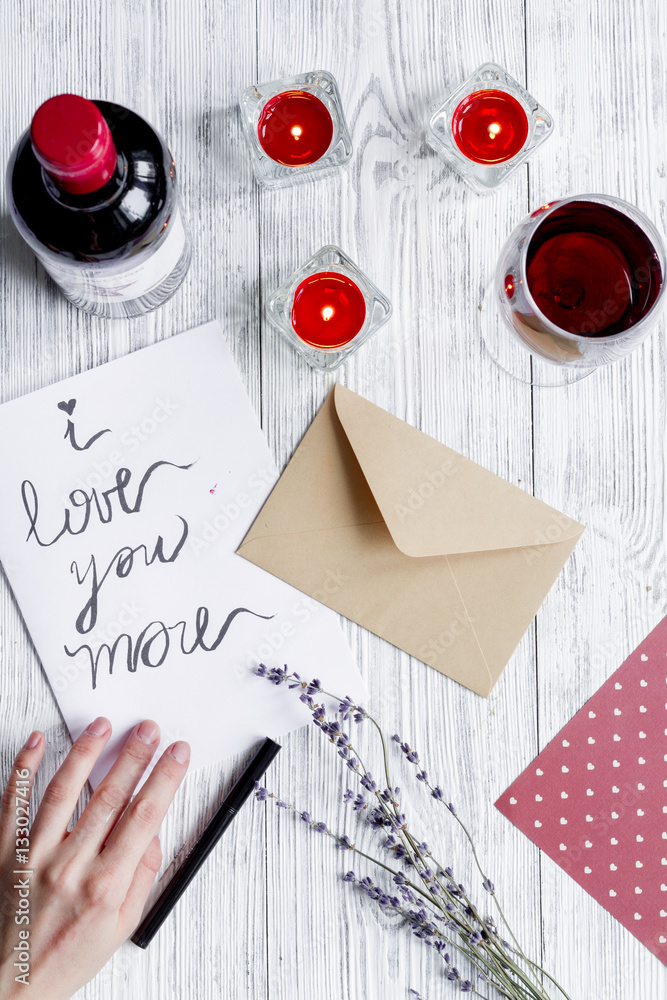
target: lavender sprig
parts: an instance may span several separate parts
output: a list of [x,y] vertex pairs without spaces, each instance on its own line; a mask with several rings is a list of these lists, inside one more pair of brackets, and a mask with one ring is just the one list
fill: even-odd
[[[346,791],[344,801],[352,804],[353,811],[366,819],[374,833],[387,836],[382,846],[394,863],[402,864],[412,878],[358,849],[348,836],[335,834],[323,824],[312,821],[309,814],[299,811],[258,786],[256,793],[260,802],[273,797],[278,806],[293,811],[316,832],[325,833],[335,840],[340,849],[354,851],[391,874],[402,899],[384,892],[367,879],[358,880],[352,871],[345,877],[381,905],[403,916],[415,934],[441,954],[445,948],[454,949],[467,958],[477,970],[477,978],[496,989],[499,995],[512,1000],[550,1000],[538,976],[545,976],[566,1000],[570,998],[551,976],[525,956],[509,927],[498,901],[494,886],[481,867],[473,841],[451,802],[447,802],[440,786],[433,785],[416,751],[396,733],[391,741],[399,746],[407,762],[417,769],[417,779],[435,800],[443,804],[461,827],[469,843],[486,892],[491,896],[515,946],[502,939],[492,918],[482,916],[470,899],[464,886],[456,881],[452,868],[440,866],[424,839],[414,836],[401,809],[400,790],[390,781],[387,742],[377,721],[348,696],[341,698],[323,690],[319,680],[306,681],[286,667],[268,668],[261,664],[256,673],[276,685],[287,684],[310,710],[313,722],[336,749],[342,762],[360,781],[363,792]],[[367,768],[342,724],[351,720],[357,725],[368,720],[375,729],[382,744],[385,788],[381,787]],[[480,994],[474,982],[462,977],[447,954],[445,975],[464,992]],[[328,720],[324,705],[314,700],[319,694],[338,702],[337,718]],[[518,960],[526,964],[527,970],[518,965]],[[409,908],[418,904],[419,910]]]
[[[478,992],[472,988],[469,980],[463,980],[455,966],[450,966],[449,954],[445,949],[454,949],[466,958],[475,962],[476,955],[463,941],[457,942],[444,933],[444,927],[456,929],[456,925],[450,921],[443,921],[442,916],[424,908],[432,901],[419,886],[408,880],[405,876],[359,849],[346,834],[340,835],[329,829],[324,822],[313,820],[310,814],[280,799],[255,782],[255,795],[258,801],[263,802],[273,798],[277,807],[290,811],[316,833],[325,835],[334,841],[340,849],[353,851],[392,874],[401,899],[382,890],[368,878],[358,879],[352,870],[343,877],[344,881],[354,883],[381,906],[403,917],[412,929],[413,933],[427,945],[434,947],[444,960],[447,966],[446,974],[449,980],[459,982],[463,992]],[[405,903],[419,905],[420,910],[408,909],[402,905],[401,900]],[[434,920],[442,921],[443,930],[435,926]],[[471,944],[478,944],[471,935]],[[492,920],[487,925],[492,928]],[[480,979],[488,978],[480,974]],[[416,893],[423,898],[418,899]]]

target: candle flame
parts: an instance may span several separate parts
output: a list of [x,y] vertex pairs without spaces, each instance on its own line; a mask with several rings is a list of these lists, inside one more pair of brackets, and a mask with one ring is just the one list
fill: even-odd
[[303,130],[300,126],[296,125],[291,128],[291,133],[295,138],[299,138],[302,134]]
[[488,126],[489,135],[493,140],[501,131],[501,126],[498,122],[494,122]]
[[322,308],[321,314],[324,321],[327,321],[333,317],[334,313],[334,309],[329,306]]

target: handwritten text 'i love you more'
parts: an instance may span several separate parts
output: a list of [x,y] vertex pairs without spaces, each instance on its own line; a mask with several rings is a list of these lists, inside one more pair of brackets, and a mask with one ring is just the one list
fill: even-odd
[[[22,503],[30,525],[25,542],[48,548],[71,536],[83,535],[92,524],[108,524],[116,517],[139,513],[155,477],[161,478],[168,474],[187,472],[195,463],[181,465],[165,460],[152,462],[137,483],[130,469],[124,467],[117,469],[114,485],[105,491],[76,489],[68,495],[69,506],[63,511],[61,526],[55,534],[45,535],[41,526],[40,501],[36,487],[28,478],[21,483]],[[238,615],[249,615],[267,620],[275,616],[260,614],[244,607],[233,608],[217,631],[210,631],[210,614],[208,608],[200,606],[195,613],[193,626],[189,631],[185,619],[169,625],[159,620],[150,621],[135,637],[126,632],[119,634],[111,644],[103,642],[96,648],[84,642],[75,649],[64,646],[66,656],[73,658],[84,652],[89,658],[92,688],[96,689],[100,665],[106,662],[110,676],[117,661],[123,662],[128,672],[135,673],[140,663],[153,669],[163,664],[173,644],[185,656],[199,650],[213,653],[220,645]],[[122,546],[103,567],[99,567],[96,555],[92,552],[87,566],[81,568],[75,560],[69,569],[86,596],[73,625],[79,635],[87,635],[95,628],[98,618],[98,598],[105,583],[111,576],[126,580],[137,563],[149,567],[157,563],[172,564],[178,559],[189,533],[189,525],[185,518],[178,513],[175,518],[180,522],[178,535],[168,547],[162,535],[158,535],[150,551],[148,545]],[[57,406],[69,416],[64,437],[76,451],[86,451],[109,429],[101,430],[82,445],[78,444],[71,416],[77,400],[70,400]]]

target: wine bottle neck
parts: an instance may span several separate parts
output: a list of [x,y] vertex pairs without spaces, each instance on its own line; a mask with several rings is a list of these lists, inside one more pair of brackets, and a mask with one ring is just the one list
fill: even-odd
[[64,187],[56,176],[42,168],[42,175],[44,186],[51,198],[71,210],[88,212],[95,211],[110,205],[122,196],[126,188],[128,173],[128,164],[125,156],[120,152],[116,158],[115,168],[111,176],[107,178],[104,184],[99,187],[86,192],[73,192]]

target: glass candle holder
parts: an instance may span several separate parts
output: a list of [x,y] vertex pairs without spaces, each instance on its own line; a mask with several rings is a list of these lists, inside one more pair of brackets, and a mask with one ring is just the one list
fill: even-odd
[[526,161],[549,136],[553,129],[553,120],[547,111],[512,77],[498,65],[486,62],[433,113],[428,124],[427,137],[431,146],[478,194],[488,194],[505,181],[522,164]]
[[273,324],[312,367],[325,371],[330,371],[340,366],[347,357],[358,350],[391,316],[391,303],[345,253],[336,246],[326,246],[317,252],[270,297],[267,306],[268,315]]
[[244,129],[251,152],[254,171],[259,183],[270,187],[310,176],[314,172],[330,171],[347,162],[353,151],[337,85],[333,76],[325,71],[314,71],[290,78],[250,87],[243,93],[240,103]]

